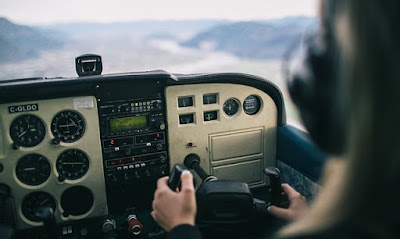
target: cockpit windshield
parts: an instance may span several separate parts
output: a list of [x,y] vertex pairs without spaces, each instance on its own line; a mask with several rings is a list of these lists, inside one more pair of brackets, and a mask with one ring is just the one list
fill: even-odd
[[[317,28],[316,9],[316,0],[297,1],[293,0],[276,1],[266,0],[232,1],[227,0],[215,1],[208,0],[196,1],[173,0],[167,1],[131,1],[127,0],[107,1],[98,1],[94,0],[82,1],[74,0],[63,2],[47,0],[34,1],[12,0],[0,0],[0,80],[19,78],[44,77],[67,77],[76,76],[73,58],[83,54],[90,53],[101,55],[103,59],[103,74],[152,70],[161,69],[174,73],[242,72],[265,77],[280,87],[286,97],[281,71],[281,62],[282,56],[290,44],[300,40],[307,31]],[[288,118],[295,118],[291,104],[287,105]]]

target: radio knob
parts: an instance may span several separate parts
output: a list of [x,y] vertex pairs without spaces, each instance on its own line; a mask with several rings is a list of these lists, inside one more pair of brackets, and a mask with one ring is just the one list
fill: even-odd
[[149,177],[151,176],[151,174],[149,170],[146,170],[145,173],[146,176]]
[[160,130],[165,130],[166,126],[164,122],[162,121],[154,121],[153,126],[155,129]]
[[116,223],[114,219],[106,219],[103,224],[102,227],[102,231],[105,233],[111,232],[112,230],[116,229]]
[[152,105],[153,107],[157,109],[157,108],[161,108],[161,102],[162,101],[158,100],[152,103]]
[[129,148],[125,148],[124,152],[126,156],[127,154],[127,156],[131,155],[132,150],[130,150],[132,149],[128,147]]
[[161,163],[165,163],[166,160],[165,155],[164,157],[163,155],[159,157]]

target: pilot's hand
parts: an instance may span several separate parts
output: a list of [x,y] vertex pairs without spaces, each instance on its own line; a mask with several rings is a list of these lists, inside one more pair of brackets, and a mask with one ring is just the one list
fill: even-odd
[[305,197],[303,196],[290,186],[291,185],[285,184],[281,184],[282,188],[288,199],[290,204],[288,209],[282,208],[272,205],[268,207],[268,212],[272,215],[278,218],[288,221],[294,221],[300,218],[308,209],[308,205]]
[[156,222],[167,231],[169,231],[175,227],[179,225],[184,224],[195,225],[196,205],[195,194],[195,190],[193,184],[193,177],[189,170],[184,170],[181,175],[181,192],[176,192],[172,191],[167,185],[168,177],[164,177],[159,179],[157,183],[157,189],[154,195],[154,200],[152,204],[153,210],[151,213],[151,215]]

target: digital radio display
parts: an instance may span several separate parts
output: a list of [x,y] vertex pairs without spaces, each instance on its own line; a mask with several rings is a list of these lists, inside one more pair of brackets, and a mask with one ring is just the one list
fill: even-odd
[[114,118],[109,120],[110,128],[111,131],[114,132],[128,130],[135,129],[139,129],[147,127],[147,116],[145,115],[142,115],[138,116],[134,116],[119,118]]

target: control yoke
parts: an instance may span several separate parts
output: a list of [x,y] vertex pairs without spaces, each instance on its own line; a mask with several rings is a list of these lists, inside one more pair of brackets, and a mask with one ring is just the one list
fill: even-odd
[[[189,154],[184,161],[185,165],[179,164],[174,165],[168,184],[172,190],[176,190],[180,182],[180,176],[183,170],[187,169],[193,169],[203,181],[196,192],[197,206],[198,207],[196,220],[199,225],[234,224],[248,222],[255,215],[267,215],[267,202],[254,198],[247,183],[234,181],[218,180],[215,176],[207,174],[200,165],[200,159],[198,155],[194,154]],[[281,192],[280,183],[280,173],[278,169],[273,167],[264,169],[264,173],[270,177],[271,185],[271,191],[272,197],[271,204],[275,205],[279,205]]]

